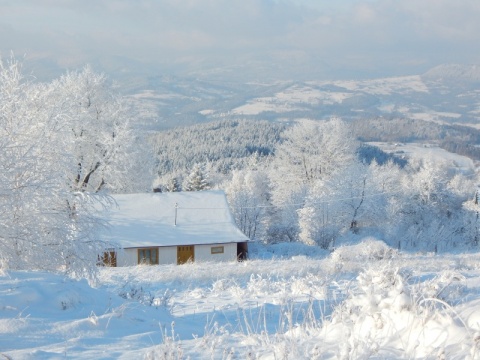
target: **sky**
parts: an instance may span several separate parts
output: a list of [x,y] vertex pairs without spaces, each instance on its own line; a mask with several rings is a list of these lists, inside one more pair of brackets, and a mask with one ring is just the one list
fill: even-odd
[[131,74],[163,75],[167,74],[226,77],[240,76],[291,78],[368,78],[422,73],[432,67],[443,63],[480,64],[480,0],[189,0],[0,0],[0,54],[4,59],[13,52],[17,58],[23,58],[26,66],[32,68],[39,77],[53,76],[55,72],[83,67],[87,63],[111,75]]

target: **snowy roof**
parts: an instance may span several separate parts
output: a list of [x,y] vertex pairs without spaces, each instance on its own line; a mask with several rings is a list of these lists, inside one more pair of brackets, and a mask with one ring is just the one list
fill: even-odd
[[109,240],[119,243],[123,248],[157,246],[193,245],[203,244],[241,242],[250,240],[237,227],[230,212],[224,191],[201,191],[197,192],[144,193],[116,195],[112,196],[118,204],[109,211],[108,217],[110,224],[110,228],[107,234]]

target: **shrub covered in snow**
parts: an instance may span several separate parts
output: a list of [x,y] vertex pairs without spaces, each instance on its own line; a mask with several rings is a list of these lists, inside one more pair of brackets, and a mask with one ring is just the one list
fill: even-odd
[[355,245],[348,245],[342,246],[334,250],[334,251],[331,255],[332,260],[339,262],[346,261],[361,261],[378,260],[391,259],[399,254],[396,250],[391,248],[382,241],[371,237],[369,237],[364,239],[359,243]]
[[342,359],[367,359],[373,356],[399,358],[446,359],[445,350],[452,343],[458,346],[456,336],[465,336],[461,346],[476,347],[470,330],[452,309],[451,305],[441,299],[440,295],[458,291],[455,282],[461,278],[447,273],[428,281],[413,285],[409,283],[410,273],[402,271],[387,264],[370,267],[358,275],[356,283],[351,288],[349,297],[335,308],[330,320],[324,323],[322,330],[325,337],[332,333],[338,334],[340,346],[337,350],[337,358]]

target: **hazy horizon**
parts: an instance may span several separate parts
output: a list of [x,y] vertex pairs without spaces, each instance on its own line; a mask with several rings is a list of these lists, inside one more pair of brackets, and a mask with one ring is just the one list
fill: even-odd
[[171,75],[203,77],[222,79],[307,79],[368,78],[422,73],[437,65],[447,63],[473,64],[480,63],[480,50],[476,45],[480,39],[480,2],[472,0],[454,2],[443,0],[345,0],[341,1],[303,0],[125,0],[121,1],[27,0],[17,2],[0,0],[0,54],[5,59],[12,51],[17,58],[24,58],[25,66],[41,79],[48,79],[68,69],[74,69],[89,64],[115,78],[142,76]]

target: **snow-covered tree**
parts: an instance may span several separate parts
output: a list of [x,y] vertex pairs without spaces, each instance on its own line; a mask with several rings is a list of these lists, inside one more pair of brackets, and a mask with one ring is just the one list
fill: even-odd
[[79,72],[71,72],[53,82],[41,84],[23,77],[20,64],[13,58],[7,61],[0,61],[0,268],[61,270],[80,276],[94,276],[98,256],[110,245],[99,241],[99,232],[105,226],[100,212],[111,203],[105,191],[122,192],[149,188],[151,184],[148,142],[142,141],[129,125],[129,113],[122,100],[114,91],[103,75],[96,74],[88,67]]
[[325,180],[330,176],[348,165],[356,156],[357,143],[352,137],[349,126],[337,117],[325,122],[305,120],[286,130],[283,134],[283,141],[275,150],[275,157],[271,176],[274,183],[287,192],[293,189],[298,189],[305,185],[311,185],[317,180],[321,179]]
[[466,230],[464,220],[463,204],[468,199],[453,189],[458,179],[449,168],[447,164],[426,159],[419,161],[412,161],[406,172],[399,183],[400,194],[391,201],[388,211],[388,215],[390,219],[388,229],[390,238],[398,238],[398,247],[419,248],[429,251],[435,251],[454,246],[465,241],[465,234]]
[[262,171],[247,169],[249,170],[237,170],[233,171],[232,179],[226,185],[225,190],[237,225],[242,231],[246,235],[251,239],[264,238],[265,226],[267,220],[269,205],[269,192],[266,174]]
[[67,114],[51,100],[52,88],[47,84],[35,84],[22,77],[20,64],[14,59],[0,62],[0,267],[21,269],[34,268],[61,270],[79,275],[89,275],[94,269],[98,254],[105,246],[94,236],[102,225],[97,214],[99,209],[109,198],[71,191],[70,176],[75,167],[72,154],[68,152],[70,128],[66,124]]
[[465,216],[465,227],[469,230],[468,235],[469,243],[474,247],[478,247],[480,244],[480,188],[477,186],[473,197],[464,202],[463,207],[466,213]]
[[169,179],[169,180],[165,186],[165,191],[170,192],[178,192],[181,190],[177,177],[173,176]]
[[184,183],[182,189],[185,191],[201,191],[210,189],[210,185],[208,179],[208,175],[200,164],[195,164],[190,174],[185,178]]
[[388,220],[387,215],[387,209],[390,199],[398,190],[395,183],[398,178],[399,168],[391,162],[381,166],[374,161],[369,165],[356,161],[351,164],[325,181],[319,181],[311,188],[304,207],[299,212],[300,240],[308,244],[314,244],[326,248],[335,245],[335,241],[338,236],[349,231],[356,233],[361,232],[366,236],[370,230],[376,233],[385,226]]
[[67,146],[64,150],[72,155],[75,166],[75,170],[71,173],[71,188],[75,191],[97,192],[106,189],[117,192],[145,191],[151,187],[153,163],[152,151],[148,147],[148,143],[132,130],[129,120],[132,115],[127,104],[115,91],[113,86],[103,74],[96,73],[87,65],[82,71],[69,72],[51,84],[51,90],[49,99],[63,115],[64,126],[68,127],[67,138]]
[[291,241],[297,241],[299,231],[298,210],[304,207],[306,199],[311,188],[319,182],[326,181],[340,171],[351,164],[356,158],[357,142],[352,138],[349,126],[337,117],[328,121],[322,122],[307,120],[302,121],[284,132],[283,141],[276,149],[269,176],[272,184],[272,202],[278,209],[274,215],[269,233],[271,238],[287,239]]

